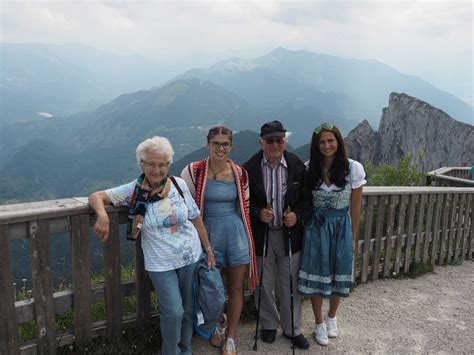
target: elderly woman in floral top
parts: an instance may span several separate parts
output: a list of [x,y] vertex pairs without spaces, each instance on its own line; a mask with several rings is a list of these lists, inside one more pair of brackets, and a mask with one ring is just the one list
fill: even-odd
[[94,229],[96,235],[103,240],[107,239],[109,231],[109,219],[104,204],[112,204],[116,206],[126,206],[130,208],[129,214],[131,219],[128,234],[129,238],[136,239],[141,235],[141,244],[144,254],[145,268],[148,273],[157,293],[161,313],[160,320],[163,354],[192,354],[191,343],[193,329],[192,298],[192,282],[203,247],[208,254],[209,266],[215,266],[215,260],[199,210],[193,199],[185,182],[179,178],[170,177],[168,173],[174,152],[170,143],[166,138],[155,136],[139,144],[136,150],[137,161],[143,173],[134,181],[111,189],[94,193],[89,197],[89,203],[98,216]]

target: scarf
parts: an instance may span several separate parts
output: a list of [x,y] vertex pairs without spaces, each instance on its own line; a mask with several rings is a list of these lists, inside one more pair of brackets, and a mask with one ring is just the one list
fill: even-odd
[[128,216],[128,223],[126,235],[128,240],[136,241],[139,236],[143,227],[144,218],[146,213],[146,207],[149,203],[153,203],[167,197],[170,189],[170,180],[167,175],[157,188],[152,188],[149,183],[149,182],[144,173],[142,173],[137,179],[137,181],[131,200]]

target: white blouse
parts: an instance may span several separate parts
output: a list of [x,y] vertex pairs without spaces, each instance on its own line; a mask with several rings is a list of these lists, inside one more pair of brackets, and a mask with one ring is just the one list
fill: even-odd
[[[349,162],[349,167],[350,171],[347,180],[351,185],[351,189],[356,189],[366,184],[367,180],[365,179],[366,175],[363,165],[359,162],[348,158]],[[319,188],[325,191],[341,190],[338,186],[334,184],[327,186],[324,181]],[[305,164],[308,168],[309,164],[309,160]]]

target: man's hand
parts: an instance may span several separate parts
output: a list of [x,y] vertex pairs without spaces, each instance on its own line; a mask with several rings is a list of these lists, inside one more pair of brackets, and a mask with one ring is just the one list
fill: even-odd
[[267,206],[266,208],[261,209],[259,213],[259,217],[260,221],[267,224],[271,222],[274,217],[273,212],[273,210]]
[[297,217],[295,213],[290,211],[291,212],[285,211],[283,215],[283,222],[286,227],[290,228],[294,226],[297,222]]

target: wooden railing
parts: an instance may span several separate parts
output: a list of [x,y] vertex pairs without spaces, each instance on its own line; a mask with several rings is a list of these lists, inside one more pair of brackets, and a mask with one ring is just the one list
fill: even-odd
[[[55,354],[57,346],[75,342],[78,350],[95,336],[105,335],[120,336],[124,326],[137,326],[145,332],[150,329],[152,317],[157,315],[151,313],[151,285],[145,272],[140,244],[130,242],[129,247],[134,249],[136,279],[125,282],[121,281],[119,225],[126,223],[126,209],[108,207],[111,224],[110,237],[103,246],[105,283],[91,286],[90,235],[95,216],[90,209],[85,198],[68,199],[24,204],[0,206],[0,354],[15,354],[35,351],[41,354]],[[474,188],[434,187],[365,187],[363,197],[363,211],[356,253],[356,279],[360,282],[390,276],[394,273],[407,272],[413,262],[431,263],[440,265],[472,258],[474,235]],[[49,234],[67,232],[71,239],[73,288],[53,293],[50,259]],[[18,239],[29,239],[33,288],[33,299],[15,302],[10,255],[10,242]],[[59,335],[55,330],[55,315],[72,309],[74,316],[74,329]],[[36,340],[19,344],[17,332],[18,324],[36,320],[37,330]],[[92,322],[91,308],[94,303],[105,299],[107,319]],[[132,315],[123,315],[121,302],[123,297],[136,294],[136,312]]]
[[474,187],[474,181],[471,176],[471,171],[470,167],[444,167],[439,169],[432,171],[427,174],[428,185],[435,186],[467,187]]

